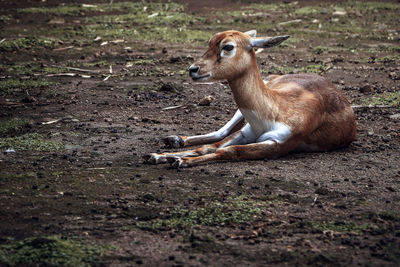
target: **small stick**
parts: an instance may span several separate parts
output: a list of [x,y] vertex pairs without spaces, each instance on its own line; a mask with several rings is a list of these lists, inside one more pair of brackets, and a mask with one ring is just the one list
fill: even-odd
[[185,106],[183,105],[178,105],[176,106],[172,106],[163,108],[160,110],[171,110],[179,108]]
[[67,46],[69,47],[64,47],[53,49],[53,51],[61,51],[71,49],[75,47],[73,46]]
[[396,108],[395,106],[383,105],[353,105],[351,106],[353,109],[366,108]]

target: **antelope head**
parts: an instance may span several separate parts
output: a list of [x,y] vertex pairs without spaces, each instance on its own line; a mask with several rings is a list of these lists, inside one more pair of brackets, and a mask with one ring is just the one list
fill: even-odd
[[290,37],[289,35],[273,37],[256,38],[256,31],[252,30],[244,33],[232,30],[215,34],[210,40],[208,44],[209,47],[202,57],[195,61],[189,68],[189,76],[195,81],[204,81],[211,80],[215,81],[220,80],[231,80],[236,77],[240,77],[243,73],[247,71],[249,67],[257,64],[255,58],[254,47],[265,48],[276,46]]

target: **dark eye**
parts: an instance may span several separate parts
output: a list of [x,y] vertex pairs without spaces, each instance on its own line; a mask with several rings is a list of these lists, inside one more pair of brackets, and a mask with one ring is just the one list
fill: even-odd
[[223,50],[230,51],[234,49],[234,46],[230,44],[226,44],[228,45],[224,45],[222,48]]

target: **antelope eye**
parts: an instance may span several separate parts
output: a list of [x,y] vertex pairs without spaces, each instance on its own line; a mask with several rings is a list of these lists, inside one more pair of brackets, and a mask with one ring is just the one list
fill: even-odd
[[234,49],[234,46],[230,44],[226,44],[228,45],[224,45],[222,48],[223,50],[230,51]]

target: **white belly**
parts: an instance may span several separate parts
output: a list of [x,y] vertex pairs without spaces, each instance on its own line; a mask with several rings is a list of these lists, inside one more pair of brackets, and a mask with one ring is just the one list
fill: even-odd
[[257,139],[261,138],[264,140],[257,140],[260,142],[267,140],[275,141],[279,143],[283,143],[285,141],[289,138],[291,134],[291,130],[288,126],[283,123],[274,121],[267,120],[260,117],[256,111],[248,110],[244,109],[240,109],[241,113],[242,113],[246,120],[250,125]]

